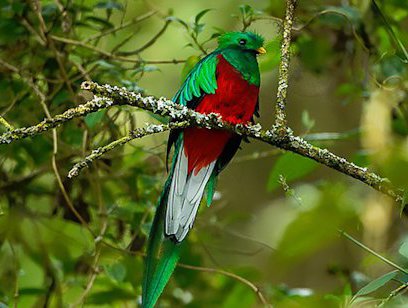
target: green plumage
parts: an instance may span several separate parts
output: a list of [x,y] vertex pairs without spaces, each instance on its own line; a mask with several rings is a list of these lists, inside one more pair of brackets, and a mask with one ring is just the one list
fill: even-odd
[[[246,50],[257,50],[263,46],[264,40],[261,36],[251,32],[229,32],[219,37],[219,47],[215,52],[220,52],[228,62],[242,74],[243,78],[251,84],[258,86],[260,85],[260,76],[257,62],[253,61],[253,57],[249,54],[241,51]],[[240,45],[240,42],[244,40],[246,45]]]
[[226,60],[235,68],[242,74],[243,78],[251,84],[258,86],[260,85],[260,76],[257,62],[252,59],[254,58],[247,54],[243,53],[239,50],[231,48],[230,49],[224,50],[221,53]]
[[209,180],[206,189],[207,187],[207,206],[209,207],[212,203],[215,191],[215,187],[217,182],[217,174],[214,172],[211,176]]
[[176,244],[167,239],[165,239],[163,229],[163,221],[170,183],[174,172],[175,160],[176,157],[180,148],[180,140],[177,141],[175,148],[176,148],[170,172],[165,184],[162,194],[160,198],[149,236],[147,246],[147,256],[146,256],[142,290],[142,308],[150,308],[154,306],[168,281],[179,259],[179,252],[181,248],[181,244]]
[[[228,32],[219,37],[219,47],[196,64],[187,76],[182,86],[172,100],[184,106],[192,108],[196,107],[203,95],[215,94],[217,89],[217,73],[218,55],[222,55],[242,76],[248,83],[259,86],[260,80],[259,72],[256,61],[243,51],[258,52],[263,44],[263,38],[251,32]],[[176,243],[164,236],[164,221],[170,188],[176,165],[176,159],[183,143],[183,133],[175,131],[170,134],[169,145],[175,145],[175,151],[170,171],[158,204],[148,239],[142,290],[142,308],[153,308],[178,263],[182,243]],[[207,205],[211,205],[215,190],[217,175],[226,165],[216,167],[207,182]]]
[[210,94],[214,94],[217,88],[216,75],[216,69],[218,61],[217,56],[220,54],[233,66],[238,70],[249,83],[259,86],[260,80],[258,65],[249,54],[242,52],[243,47],[239,45],[239,41],[246,40],[247,42],[245,49],[255,50],[263,46],[264,41],[262,37],[254,33],[248,32],[229,32],[219,37],[219,47],[213,52],[198,62],[190,72],[182,86],[172,100],[184,106],[195,97],[200,97],[203,93]]
[[216,77],[216,68],[218,61],[216,57],[217,53],[212,53],[204,58],[196,64],[187,77],[183,85],[172,100],[184,106],[195,97],[197,98],[201,96],[202,92],[209,94],[214,94],[217,88]]

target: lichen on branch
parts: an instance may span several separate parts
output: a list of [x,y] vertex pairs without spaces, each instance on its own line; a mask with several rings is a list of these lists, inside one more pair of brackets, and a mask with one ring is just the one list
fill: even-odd
[[160,126],[160,129],[149,131],[149,127],[137,130],[122,138],[104,147],[98,149],[84,160],[74,166],[69,175],[73,178],[82,169],[111,149],[124,144],[136,138],[140,138],[147,135],[158,133],[173,128],[182,128],[193,126],[211,129],[221,129],[231,131],[245,137],[252,138],[279,148],[288,151],[310,158],[326,166],[358,180],[391,197],[399,203],[403,198],[403,193],[392,186],[388,180],[364,168],[360,167],[333,153],[328,150],[314,146],[302,138],[294,135],[290,128],[285,128],[285,133],[282,137],[281,128],[275,126],[268,130],[263,130],[260,124],[236,125],[223,121],[222,117],[215,113],[203,114],[175,103],[165,98],[156,98],[152,96],[144,96],[139,93],[132,92],[123,87],[100,85],[91,81],[87,81],[82,84],[82,89],[94,93],[94,98],[85,104],[68,110],[50,119],[46,119],[34,126],[16,129],[7,132],[0,135],[0,143],[9,143],[16,140],[36,135],[56,127],[68,121],[105,108],[124,105],[136,107],[169,118],[170,124]]
[[290,54],[291,37],[291,33],[293,25],[294,16],[297,0],[287,0],[286,12],[285,17],[283,24],[283,32],[281,46],[281,59],[279,67],[279,76],[277,94],[276,106],[275,125],[280,129],[280,133],[284,136],[284,129],[287,125],[286,114],[286,104],[289,74]]

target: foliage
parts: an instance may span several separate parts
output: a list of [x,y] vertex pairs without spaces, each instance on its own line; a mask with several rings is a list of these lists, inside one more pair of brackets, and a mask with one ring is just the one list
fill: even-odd
[[[387,305],[406,305],[408,299],[402,294],[406,287],[407,243],[404,206],[392,208],[391,201],[356,182],[291,153],[267,152],[255,142],[243,146],[251,155],[240,154],[221,178],[214,206],[203,209],[182,255],[181,262],[194,267],[179,266],[161,301],[162,306],[199,306],[250,307],[260,305],[259,293],[277,307],[322,307],[368,303]],[[55,131],[0,147],[0,305],[24,307],[80,305],[91,306],[136,306],[141,290],[141,274],[147,234],[165,177],[165,156],[164,137],[136,141],[105,155],[75,179],[65,177],[73,164],[95,149],[121,137],[141,123],[164,120],[127,107],[117,107],[73,120]],[[268,54],[259,59],[263,76],[260,121],[266,123],[274,100],[275,78],[279,61],[279,31],[285,7],[284,1],[262,1],[251,7],[235,0],[226,11],[219,2],[204,1],[194,6],[175,4],[168,11],[163,0],[151,8],[149,3],[125,1],[23,1],[0,0],[0,134],[13,127],[28,126],[90,99],[78,89],[84,80],[123,86],[129,90],[171,96],[196,62],[213,47],[218,34],[226,30],[253,28],[266,36]],[[407,1],[299,1],[293,33],[293,64],[288,107],[289,121],[300,124],[293,127],[316,144],[331,148],[385,176],[402,189],[408,189],[408,154],[407,150],[408,116],[407,46],[408,6]],[[358,246],[337,230],[346,230],[368,246]],[[325,134],[325,130],[358,132]]]

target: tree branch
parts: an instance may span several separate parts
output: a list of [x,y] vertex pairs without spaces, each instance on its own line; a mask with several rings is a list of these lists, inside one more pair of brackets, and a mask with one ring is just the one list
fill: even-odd
[[276,107],[276,111],[275,126],[279,129],[281,134],[284,135],[287,124],[286,115],[286,102],[288,83],[288,75],[289,71],[290,55],[291,33],[293,24],[294,14],[295,9],[297,0],[286,0],[287,5],[285,19],[283,25],[283,36],[281,46],[281,58],[279,70],[279,76],[277,96]]
[[12,131],[13,127],[10,123],[8,123],[6,119],[4,119],[0,114],[0,124],[1,124],[6,127],[6,129],[10,131],[11,129]]
[[153,10],[134,19],[126,22],[118,26],[98,33],[94,35],[90,36],[84,40],[84,44],[89,42],[100,38],[108,35],[113,34],[127,27],[134,26],[134,25],[143,21],[149,18],[157,13],[158,12]]
[[225,271],[220,269],[204,267],[196,266],[185,264],[180,263],[179,262],[178,267],[199,271],[220,274],[234,279],[246,285],[253,290],[258,297],[262,304],[266,307],[271,307],[273,306],[269,303],[268,303],[260,289],[253,283],[250,281],[240,276],[230,272]]
[[81,117],[93,112],[103,109],[113,104],[109,99],[97,97],[87,103],[74,108],[69,109],[63,113],[56,116],[52,118],[47,118],[37,124],[32,126],[14,129],[4,133],[0,137],[0,144],[7,144],[17,140],[37,135],[43,132],[47,131],[75,118]]
[[141,95],[116,86],[102,85],[87,81],[82,84],[82,88],[91,92],[96,95],[92,100],[85,104],[68,110],[52,119],[46,119],[34,126],[11,130],[0,135],[0,144],[8,143],[44,132],[56,127],[74,118],[81,117],[92,112],[112,106],[128,105],[140,108],[162,116],[167,116],[175,123],[170,125],[179,125],[183,127],[194,126],[208,128],[229,130],[240,135],[256,139],[284,150],[289,151],[314,160],[324,165],[356,179],[391,197],[399,203],[403,200],[403,192],[397,189],[386,179],[338,156],[325,149],[314,146],[302,138],[294,135],[290,129],[286,127],[284,137],[279,133],[276,127],[269,130],[263,130],[259,124],[236,125],[223,121],[219,115],[213,113],[204,115],[163,98],[157,99],[151,96],[145,97]]
[[124,62],[134,63],[153,64],[177,64],[186,62],[183,60],[173,59],[171,60],[153,60],[151,61],[138,58],[130,58],[123,56],[116,55],[92,45],[87,44],[83,42],[63,37],[52,35],[48,36],[53,40],[56,41],[75,46],[77,46],[91,50],[107,58]]
[[93,161],[99,158],[107,152],[112,150],[129,142],[134,139],[141,138],[145,136],[162,132],[167,131],[174,128],[182,128],[188,126],[188,122],[174,122],[167,124],[160,124],[158,125],[154,124],[150,124],[145,128],[138,128],[129,132],[127,136],[123,137],[112,142],[107,145],[98,148],[92,151],[92,153],[79,162],[74,165],[68,173],[68,177],[71,178],[76,177],[83,168],[87,168]]
[[142,46],[132,51],[126,51],[118,52],[118,55],[121,56],[128,56],[138,54],[151,46],[163,35],[170,24],[172,20],[171,19],[167,19],[164,24],[162,28],[158,31],[158,33],[153,36],[149,41]]

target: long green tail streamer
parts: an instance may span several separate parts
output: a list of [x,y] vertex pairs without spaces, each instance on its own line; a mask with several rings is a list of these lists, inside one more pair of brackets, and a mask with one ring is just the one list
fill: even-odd
[[[147,255],[145,263],[144,275],[142,289],[142,308],[153,308],[159,297],[163,291],[175,268],[179,259],[181,244],[176,244],[164,236],[164,218],[169,190],[174,168],[174,162],[170,174],[165,184],[165,186],[158,205],[149,236],[147,250]],[[177,157],[177,149],[175,155]]]

